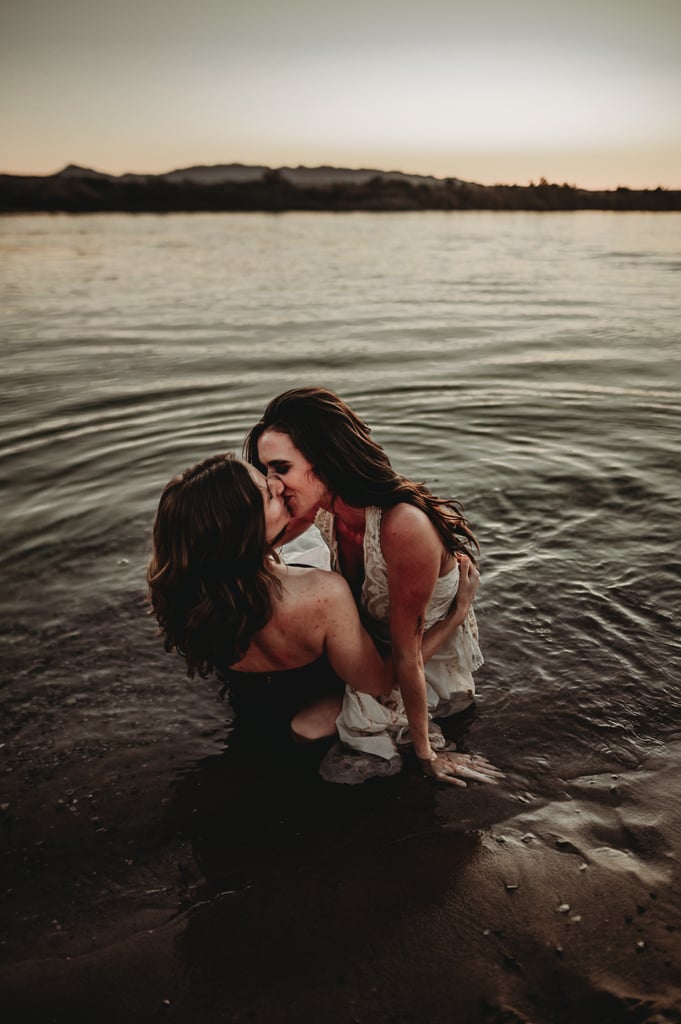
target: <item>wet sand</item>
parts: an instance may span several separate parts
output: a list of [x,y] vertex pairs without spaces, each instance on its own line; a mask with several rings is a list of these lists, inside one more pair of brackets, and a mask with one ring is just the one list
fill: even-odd
[[[217,749],[217,744],[195,735],[179,753],[175,744],[118,748],[95,758],[75,752],[54,773],[7,760],[2,816],[5,852],[0,1003],[5,1021],[219,1022],[430,1022],[643,1022],[665,1024],[681,1020],[681,878],[680,869],[681,743],[658,748],[642,768],[557,780],[552,799],[530,799],[512,770],[503,787],[437,787],[408,762],[401,776],[353,787],[329,786],[315,774],[319,750],[292,748],[282,757]],[[466,727],[475,746],[475,722]]]

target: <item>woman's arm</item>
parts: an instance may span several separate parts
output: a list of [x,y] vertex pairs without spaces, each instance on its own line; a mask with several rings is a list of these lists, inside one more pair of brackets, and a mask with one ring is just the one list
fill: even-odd
[[438,651],[443,644],[465,621],[472,606],[480,581],[480,575],[476,567],[466,555],[461,554],[457,557],[459,564],[459,584],[455,598],[446,616],[424,632],[422,643],[422,656],[425,664]]
[[[504,777],[485,758],[450,752],[435,753],[430,746],[428,731],[429,717],[422,645],[425,613],[438,577],[442,551],[439,539],[424,514],[410,506],[399,505],[384,513],[381,535],[381,544],[388,571],[392,652],[395,675],[405,707],[415,752],[426,774],[440,781],[461,786],[467,785],[465,779],[494,784]],[[465,569],[466,585],[464,589],[470,607],[470,572]],[[460,610],[456,603],[448,629],[462,613],[465,601]]]
[[387,568],[390,609],[390,628],[393,664],[396,681],[401,693],[409,723],[414,749],[419,758],[426,760],[431,758],[432,752],[428,736],[429,718],[422,646],[426,610],[439,576],[442,552],[441,542],[435,530],[423,512],[407,504],[400,504],[382,514],[381,545]]
[[325,620],[325,649],[330,665],[338,676],[354,689],[376,696],[388,696],[392,689],[390,676],[370,636],[361,624],[356,605],[348,584],[343,577],[335,573],[324,573],[321,580],[320,611]]

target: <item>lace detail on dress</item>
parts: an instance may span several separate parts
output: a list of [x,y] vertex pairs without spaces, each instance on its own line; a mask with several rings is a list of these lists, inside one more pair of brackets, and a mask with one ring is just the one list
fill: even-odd
[[372,621],[372,632],[378,633],[381,639],[389,640],[389,603],[387,569],[380,543],[380,532],[382,517],[382,509],[370,507],[365,510],[364,558],[365,566],[365,575],[360,594],[360,603],[364,612]]
[[335,516],[330,512],[320,508],[317,512],[314,520],[314,524],[321,535],[324,542],[330,551],[331,571],[340,572],[339,567],[338,550],[335,535]]

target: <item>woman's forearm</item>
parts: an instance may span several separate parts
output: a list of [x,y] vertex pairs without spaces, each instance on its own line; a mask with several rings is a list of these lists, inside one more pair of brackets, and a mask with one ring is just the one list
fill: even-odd
[[427,759],[432,755],[429,737],[429,717],[426,684],[422,658],[415,660],[398,657],[394,658],[395,676],[401,694],[410,730],[413,746],[417,757]]
[[469,606],[463,607],[457,602],[446,616],[424,632],[422,643],[422,653],[423,661],[427,662],[455,632],[464,622],[468,614]]

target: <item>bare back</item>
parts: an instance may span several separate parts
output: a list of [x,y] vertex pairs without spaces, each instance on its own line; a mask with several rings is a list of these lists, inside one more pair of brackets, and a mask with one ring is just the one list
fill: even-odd
[[377,696],[389,692],[389,683],[382,661],[369,635],[361,624],[356,606],[348,585],[338,574],[314,568],[297,567],[279,563],[273,569],[282,584],[281,596],[274,596],[272,616],[269,621],[252,639],[245,657],[230,667],[240,672],[272,672],[305,666],[325,654],[333,671],[351,687]]
[[266,626],[254,635],[246,655],[231,667],[243,672],[266,672],[303,666],[320,657],[325,651],[327,597],[323,569],[289,566],[282,563],[274,569],[282,584],[282,595],[274,599],[272,616]]

